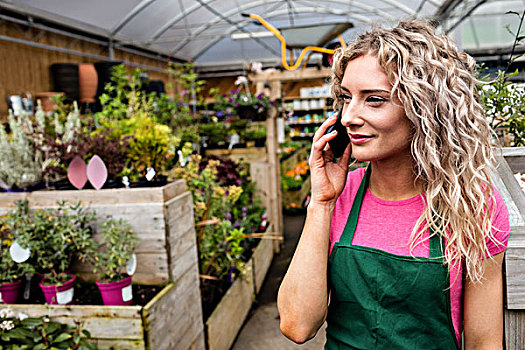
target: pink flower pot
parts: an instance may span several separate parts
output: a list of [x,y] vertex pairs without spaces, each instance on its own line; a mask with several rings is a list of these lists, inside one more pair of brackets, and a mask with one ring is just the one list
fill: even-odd
[[0,304],[13,304],[17,302],[22,284],[22,280],[20,280],[10,283],[6,283],[0,284]]
[[74,293],[74,284],[76,280],[76,275],[69,275],[73,278],[59,286],[57,285],[47,286],[43,284],[44,280],[42,280],[39,284],[44,294],[45,298],[47,304],[51,304],[56,305],[56,304],[67,305],[72,304]]
[[128,277],[122,280],[114,282],[102,283],[97,281],[96,283],[101,293],[104,305],[131,305],[132,301],[132,289],[131,284],[132,280],[132,276],[128,276]]

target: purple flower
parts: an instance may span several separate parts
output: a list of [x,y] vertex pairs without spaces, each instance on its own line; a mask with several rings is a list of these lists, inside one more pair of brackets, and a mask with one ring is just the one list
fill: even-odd
[[261,100],[262,99],[262,95],[260,94],[259,94],[255,97],[257,97],[257,99]]
[[229,98],[228,101],[228,102],[233,103],[234,99],[233,101],[233,98]]
[[224,218],[229,221],[233,220],[232,219],[232,214],[230,212],[226,212],[228,213],[225,213]]
[[233,115],[231,114],[233,113],[228,113],[227,115],[228,117]]
[[218,111],[216,114],[217,117],[221,117],[225,114],[221,111]]
[[240,103],[236,103],[235,106],[238,107],[240,106]]

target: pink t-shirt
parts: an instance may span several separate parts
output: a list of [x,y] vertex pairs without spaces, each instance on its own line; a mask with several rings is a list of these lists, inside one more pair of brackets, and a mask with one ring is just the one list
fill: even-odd
[[[382,250],[396,255],[428,257],[429,253],[428,240],[415,246],[410,253],[409,240],[413,227],[424,209],[424,203],[421,195],[401,201],[389,201],[375,197],[368,189],[364,196],[358,222],[352,243],[353,245],[366,246]],[[345,226],[356,194],[364,174],[364,168],[360,168],[348,174],[345,187],[336,204],[332,220],[330,234],[330,253],[335,243],[339,241]],[[494,187],[494,194],[496,201],[496,211],[493,223],[493,234],[501,244],[486,240],[491,257],[506,250],[510,229],[508,210],[499,192]],[[454,268],[450,268],[451,298],[451,313],[457,339],[460,345],[463,326],[462,318],[463,310],[462,299],[463,288],[461,266],[459,273]]]

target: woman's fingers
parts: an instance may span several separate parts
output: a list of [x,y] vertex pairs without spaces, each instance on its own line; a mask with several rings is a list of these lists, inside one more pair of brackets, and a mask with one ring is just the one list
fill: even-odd
[[315,133],[312,142],[314,143],[322,137],[325,133],[328,128],[329,127],[335,123],[337,119],[334,115],[323,122]]
[[326,147],[329,141],[336,137],[338,131],[334,131],[328,134],[320,136],[317,140],[313,142],[312,147],[310,159],[310,166],[313,161],[320,159],[324,159],[324,155],[328,155],[333,158],[332,153],[329,147]]

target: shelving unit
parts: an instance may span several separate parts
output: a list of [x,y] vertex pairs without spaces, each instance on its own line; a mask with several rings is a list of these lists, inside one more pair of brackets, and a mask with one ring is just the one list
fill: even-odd
[[319,125],[333,113],[331,109],[332,102],[331,98],[324,96],[311,96],[309,97],[287,97],[282,99],[282,112],[286,117],[285,122],[290,128],[290,138],[293,140],[303,140],[312,138]]

